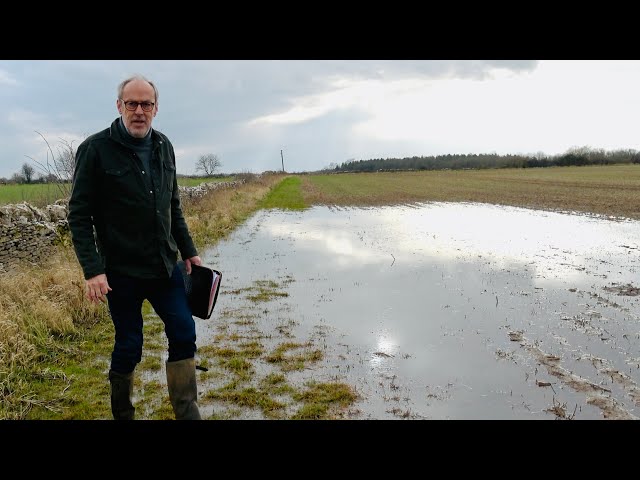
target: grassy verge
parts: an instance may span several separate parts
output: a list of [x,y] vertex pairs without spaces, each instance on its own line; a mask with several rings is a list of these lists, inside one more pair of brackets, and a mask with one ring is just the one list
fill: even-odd
[[262,208],[263,199],[274,192],[279,190],[281,182],[288,182],[287,178],[282,175],[272,175],[255,178],[238,188],[223,189],[217,190],[203,197],[193,199],[186,197],[182,200],[185,217],[190,229],[191,234],[198,249],[202,249],[206,245],[212,245],[232,231],[258,209]]
[[304,200],[301,188],[302,180],[298,177],[287,177],[278,186],[278,188],[271,191],[260,203],[260,208],[280,208],[294,210],[301,210],[307,208],[308,204]]
[[107,397],[97,364],[109,353],[110,325],[104,305],[95,306],[84,299],[84,285],[81,271],[69,247],[62,246],[43,267],[25,266],[11,275],[0,276],[0,419],[23,419],[34,415],[38,418],[66,418],[71,410],[73,418],[99,418],[105,415]]

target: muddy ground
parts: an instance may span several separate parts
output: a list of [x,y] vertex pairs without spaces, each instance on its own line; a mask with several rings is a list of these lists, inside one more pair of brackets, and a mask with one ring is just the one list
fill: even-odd
[[[200,403],[204,418],[227,419],[292,418],[302,405],[285,389],[265,388],[265,380],[283,374],[282,383],[304,390],[313,382],[350,384],[358,398],[345,405],[334,404],[329,418],[370,419],[637,419],[640,415],[640,309],[638,283],[640,231],[638,222],[474,204],[432,204],[363,209],[318,207],[305,212],[261,211],[225,240],[203,254],[206,263],[223,271],[223,286],[212,320],[198,320],[199,362],[209,369],[199,373]],[[260,345],[255,355],[249,355],[244,387],[229,386],[235,374],[223,360],[224,350],[247,351],[247,345]],[[233,388],[246,393],[249,386],[286,406],[274,410],[241,401],[240,395],[221,397],[221,390]],[[275,351],[283,352],[290,362],[272,362]]]

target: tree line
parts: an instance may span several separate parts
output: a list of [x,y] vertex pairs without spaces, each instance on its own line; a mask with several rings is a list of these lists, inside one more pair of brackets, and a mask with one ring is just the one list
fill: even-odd
[[[481,154],[451,154],[432,156],[417,156],[397,158],[378,158],[362,160],[350,159],[340,164],[332,163],[322,172],[357,172],[464,169],[513,168],[535,168],[557,166],[574,166],[620,164],[640,164],[640,151],[632,149],[604,150],[585,146],[571,148],[564,153],[556,155],[547,155],[542,152],[531,154],[513,154],[499,155],[495,153]],[[14,173],[10,179],[0,177],[0,184],[49,183],[66,184],[70,182],[74,171],[76,150],[72,143],[63,140],[59,146],[56,154],[43,136],[48,148],[47,158],[42,162],[30,157],[32,163],[25,162],[19,172]],[[210,153],[199,156],[195,164],[195,172],[205,177],[211,177],[220,169],[222,163],[218,155]]]
[[333,164],[326,170],[334,172],[361,172],[417,170],[468,169],[508,168],[533,168],[559,166],[607,165],[611,164],[640,163],[640,151],[629,149],[622,149],[609,151],[587,147],[575,147],[562,154],[550,156],[540,152],[535,154],[513,154],[499,155],[494,153],[486,154],[451,154],[432,156],[418,156],[398,158],[380,158],[364,160],[349,160],[339,165]]

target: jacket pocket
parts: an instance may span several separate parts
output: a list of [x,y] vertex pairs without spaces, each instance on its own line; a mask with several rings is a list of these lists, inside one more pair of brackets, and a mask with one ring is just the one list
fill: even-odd
[[174,165],[169,161],[164,161],[163,164],[164,170],[165,184],[168,192],[172,194],[174,181],[175,179],[176,169]]
[[105,171],[103,188],[107,196],[111,198],[115,196],[125,196],[131,198],[138,198],[141,192],[139,188],[137,188],[137,182],[133,171],[130,166],[120,166],[103,170]]
[[121,177],[125,175],[130,172],[131,168],[129,167],[117,167],[119,168],[106,169],[105,172],[108,175],[115,177]]

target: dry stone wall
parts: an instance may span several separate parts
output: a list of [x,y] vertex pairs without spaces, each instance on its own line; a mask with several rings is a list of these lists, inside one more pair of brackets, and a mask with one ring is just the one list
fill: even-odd
[[67,216],[68,208],[66,201],[60,201],[40,209],[25,202],[18,204],[0,206],[0,271],[6,271],[17,264],[24,261],[36,263],[48,255],[60,236],[65,234],[68,230]]
[[203,196],[209,192],[217,189],[228,188],[233,188],[242,184],[246,182],[243,180],[235,180],[237,181],[225,182],[213,182],[203,183],[197,186],[191,187],[187,187],[179,186],[181,198],[185,197],[194,198],[198,198]]
[[[53,204],[42,208],[38,208],[25,202],[0,206],[0,272],[7,271],[21,262],[28,262],[37,263],[47,256],[55,246],[58,239],[62,236],[67,234],[69,229],[67,220],[68,204],[67,200],[59,200]],[[210,191],[222,188],[233,188],[245,182],[242,180],[230,182],[215,182],[207,183],[194,187],[179,187],[181,196],[193,198],[201,197]]]

